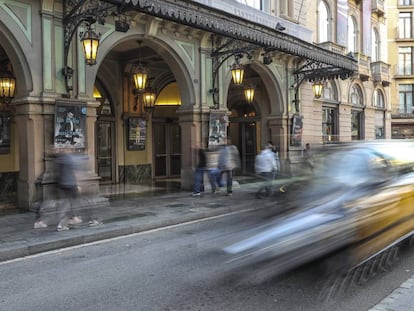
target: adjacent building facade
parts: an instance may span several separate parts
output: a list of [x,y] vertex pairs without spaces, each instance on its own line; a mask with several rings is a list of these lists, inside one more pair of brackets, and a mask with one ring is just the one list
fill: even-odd
[[392,66],[391,70],[393,79],[390,88],[390,101],[392,104],[392,137],[400,139],[403,138],[414,138],[414,127],[413,100],[414,84],[413,61],[414,38],[413,35],[413,24],[414,2],[410,0],[393,0],[387,2],[387,17],[389,26],[388,31],[389,44],[388,42],[389,54],[389,61]]
[[[16,92],[11,100],[2,99],[0,110],[0,195],[3,205],[30,208],[35,201],[53,198],[55,181],[53,161],[54,151],[66,149],[86,154],[89,158],[89,177],[98,192],[100,183],[143,184],[162,179],[179,178],[183,189],[190,189],[193,181],[193,170],[197,160],[193,148],[199,145],[212,148],[221,143],[224,136],[230,136],[241,152],[242,164],[239,174],[253,173],[254,158],[264,143],[271,140],[278,146],[285,170],[292,172],[300,165],[303,146],[309,142],[316,148],[322,144],[354,140],[391,138],[391,99],[384,1],[310,1],[266,0],[261,1],[207,0],[186,1],[182,0],[42,1],[16,1],[0,0],[0,59],[4,72],[11,72],[16,79]],[[100,38],[96,64],[87,64],[80,40],[92,29]],[[134,74],[145,69],[148,80],[141,91],[135,83]],[[234,67],[243,67],[243,81],[239,86],[232,77]],[[153,90],[156,96],[155,107],[145,107],[148,90]],[[317,99],[312,89],[313,84],[323,84],[323,92]]]

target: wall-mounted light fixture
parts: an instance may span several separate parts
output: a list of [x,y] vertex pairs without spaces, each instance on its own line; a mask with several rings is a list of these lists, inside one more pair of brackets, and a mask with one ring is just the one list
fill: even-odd
[[254,100],[255,91],[254,87],[250,86],[244,89],[244,94],[245,98],[248,103],[252,103]]
[[233,64],[231,68],[233,83],[237,85],[241,85],[243,83],[244,71],[244,67],[237,61],[237,57],[236,59],[236,63]]
[[0,65],[0,103],[10,104],[11,100],[12,99],[13,99],[15,95],[16,79],[15,77],[9,68],[9,63],[8,61],[1,64]]
[[324,85],[322,81],[318,80],[313,82],[312,87],[315,99],[316,98],[320,98],[322,95],[323,91],[323,87]]
[[108,2],[96,0],[81,1],[79,0],[75,1],[63,0],[63,27],[64,45],[63,66],[62,73],[65,80],[65,84],[66,92],[65,97],[70,97],[69,92],[73,90],[73,87],[70,82],[74,72],[74,69],[70,68],[68,60],[69,58],[69,52],[72,39],[81,24],[85,24],[87,28],[85,32],[82,32],[80,37],[84,50],[86,63],[91,66],[96,64],[96,59],[99,46],[99,35],[90,27],[96,23],[104,25],[107,17],[110,16],[117,16],[122,13],[122,6]]
[[216,109],[220,107],[218,99],[219,90],[217,86],[219,82],[219,72],[221,67],[229,58],[234,57],[235,63],[231,67],[232,80],[235,85],[242,85],[245,71],[243,65],[238,61],[245,56],[249,61],[253,56],[250,51],[256,50],[258,46],[254,44],[241,42],[232,38],[224,37],[217,35],[212,35],[212,50],[211,54],[212,60],[212,87],[210,90],[212,97],[214,106],[212,108]]
[[87,65],[91,66],[96,64],[97,53],[98,51],[100,40],[100,34],[98,34],[92,29],[90,24],[87,24],[87,29],[85,32],[81,32],[80,35],[80,40],[82,44],[85,58],[85,61]]
[[295,106],[295,113],[300,113],[300,108],[299,91],[301,84],[305,81],[312,83],[312,87],[315,98],[320,98],[323,93],[324,81],[328,80],[337,79],[339,78],[344,80],[350,77],[354,72],[351,70],[349,70],[309,60],[308,61],[297,64],[297,69],[293,72],[294,78],[294,84],[290,87],[294,88],[294,98],[293,102]]

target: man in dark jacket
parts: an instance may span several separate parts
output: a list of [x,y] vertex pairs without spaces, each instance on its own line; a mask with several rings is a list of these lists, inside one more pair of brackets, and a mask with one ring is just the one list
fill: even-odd
[[200,147],[199,147],[197,151],[198,155],[198,163],[195,171],[194,182],[194,187],[192,195],[195,196],[200,196],[203,189],[203,183],[204,173],[206,169],[206,155],[205,150]]

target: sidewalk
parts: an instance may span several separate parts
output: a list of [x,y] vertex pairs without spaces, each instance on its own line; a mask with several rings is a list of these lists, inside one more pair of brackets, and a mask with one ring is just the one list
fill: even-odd
[[93,227],[88,227],[87,222],[75,226],[69,231],[57,232],[55,223],[45,228],[33,229],[36,216],[34,212],[15,212],[8,215],[0,216],[0,262],[52,250],[140,232],[186,222],[229,213],[239,211],[271,206],[275,203],[269,200],[258,206],[255,197],[252,183],[235,187],[233,196],[225,196],[224,193],[214,194],[207,192],[198,197],[192,197],[190,192],[185,192],[178,190],[167,193],[159,193],[155,191],[149,191],[131,194],[126,193],[115,196],[109,196],[109,206],[102,208],[97,214],[104,224]]

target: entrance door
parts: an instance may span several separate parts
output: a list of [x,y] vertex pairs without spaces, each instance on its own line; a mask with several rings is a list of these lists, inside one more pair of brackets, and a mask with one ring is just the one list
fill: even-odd
[[179,125],[176,122],[163,120],[163,122],[154,121],[153,126],[153,135],[154,157],[154,178],[163,178],[176,177],[180,176],[181,170],[181,134]]
[[252,121],[253,122],[244,122],[230,123],[230,129],[229,134],[231,138],[233,144],[237,146],[239,150],[241,159],[241,168],[242,174],[246,174],[254,173],[254,165],[256,153],[256,122]]
[[96,149],[96,154],[97,172],[102,182],[115,182],[115,177],[114,154],[113,146],[114,130],[114,122],[110,121],[98,120],[96,124],[97,128]]

